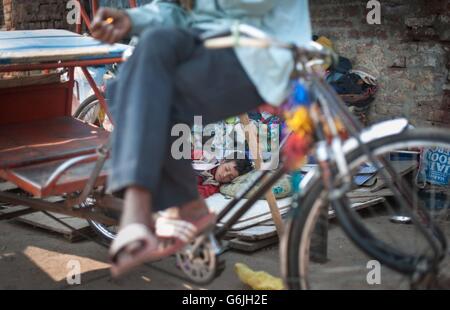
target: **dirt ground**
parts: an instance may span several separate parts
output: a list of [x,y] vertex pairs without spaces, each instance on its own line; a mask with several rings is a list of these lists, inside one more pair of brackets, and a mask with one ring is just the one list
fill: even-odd
[[[115,290],[128,289],[226,289],[244,290],[249,288],[240,282],[233,269],[235,262],[245,263],[255,270],[264,270],[276,276],[280,275],[278,246],[274,246],[249,254],[227,251],[220,258],[226,261],[226,268],[214,282],[205,286],[198,286],[189,282],[176,267],[174,257],[154,264],[143,266],[120,280],[111,280],[107,260],[107,250],[94,242],[88,241],[70,243],[60,236],[11,220],[0,223],[0,289],[111,289]],[[329,260],[325,265],[313,264],[311,268],[314,272],[314,288],[329,289],[342,288],[363,289],[406,288],[404,278],[397,279],[398,275],[381,266],[381,284],[368,284],[367,277],[372,268],[367,266],[370,259],[357,250],[334,223],[330,225],[328,254]],[[411,228],[404,225],[394,225],[382,216],[370,219],[380,232],[394,229],[400,235],[405,235]],[[79,261],[82,273],[80,285],[69,285],[66,278],[70,269],[68,265],[71,260]]]

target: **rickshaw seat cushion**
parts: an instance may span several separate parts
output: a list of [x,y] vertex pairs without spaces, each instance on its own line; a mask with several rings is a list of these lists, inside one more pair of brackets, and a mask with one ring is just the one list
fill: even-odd
[[0,125],[0,170],[21,167],[29,165],[63,159],[72,158],[80,155],[94,153],[99,146],[105,143],[108,137],[109,133],[103,129],[93,126],[71,117],[67,116],[48,119],[21,123]]
[[[60,179],[53,186],[46,184],[50,177],[66,160],[59,160],[10,169],[3,171],[0,175],[32,195],[37,198],[42,198],[80,191],[82,191],[94,169],[95,162],[81,164],[73,167],[64,172]],[[105,165],[96,181],[95,186],[99,186],[106,183],[107,172],[109,164],[109,159]]]

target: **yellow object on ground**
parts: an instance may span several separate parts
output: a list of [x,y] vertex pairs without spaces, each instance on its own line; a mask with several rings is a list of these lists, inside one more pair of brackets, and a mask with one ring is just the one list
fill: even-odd
[[235,263],[235,271],[242,282],[250,287],[255,290],[283,290],[284,288],[283,282],[281,278],[274,277],[266,272],[262,271],[254,271],[250,269],[247,265],[240,263]]

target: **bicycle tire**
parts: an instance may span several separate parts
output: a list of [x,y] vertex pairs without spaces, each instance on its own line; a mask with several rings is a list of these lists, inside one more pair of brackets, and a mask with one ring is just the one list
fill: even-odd
[[[93,220],[87,219],[87,221],[92,230],[93,230],[103,243],[107,245],[110,245],[117,235],[117,232],[112,230],[107,226],[101,223],[97,222]],[[86,200],[88,201],[83,202],[80,206],[82,208],[87,208],[95,206],[95,200],[91,199]],[[110,213],[112,214],[106,214],[109,216],[117,219],[118,220],[119,215]],[[102,210],[97,211],[100,212],[104,210]]]
[[98,99],[95,94],[88,97],[81,103],[73,114],[73,117],[81,119],[85,116],[91,107],[94,102],[97,102],[98,105],[99,103]]

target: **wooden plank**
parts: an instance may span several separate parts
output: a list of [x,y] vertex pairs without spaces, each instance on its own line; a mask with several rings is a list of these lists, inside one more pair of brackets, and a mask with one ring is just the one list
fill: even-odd
[[18,221],[37,227],[56,233],[63,235],[66,239],[72,242],[78,241],[84,239],[76,232],[80,232],[86,234],[90,233],[91,229],[87,221],[77,218],[59,214],[57,213],[49,213],[57,218],[63,221],[76,229],[75,233],[67,227],[61,224],[53,219],[42,212],[38,212],[32,214],[24,215],[17,219]]
[[347,197],[352,199],[353,198],[371,197],[373,197],[371,198],[392,196],[393,194],[391,190],[387,188],[381,189],[375,192],[369,189],[360,188],[352,191],[346,194]]
[[[269,226],[273,223],[271,213],[265,213],[254,217],[248,218],[244,221],[237,222],[232,228],[229,232],[235,232],[244,230],[253,227],[257,225],[262,225]],[[362,209],[384,202],[385,198],[381,197],[379,196],[360,197],[356,197],[351,199],[353,209],[358,210]],[[281,216],[288,213],[291,207],[289,206],[283,208],[279,208]],[[330,210],[329,215],[330,220],[335,217],[334,211]],[[222,226],[224,224],[218,223],[218,226]]]
[[[391,164],[397,175],[402,176],[404,176],[413,171],[417,168],[418,164],[416,161],[390,161]],[[377,176],[377,180],[376,184],[372,187],[369,189],[373,192],[376,192],[386,187],[386,180],[391,179],[389,175],[387,179],[386,179],[384,175],[383,176],[381,172],[378,172]]]
[[14,207],[10,207],[2,208],[0,210],[0,221],[5,220],[13,219],[14,218],[20,217],[20,216],[36,212],[38,211],[31,208],[23,206],[12,206]]
[[266,226],[273,226],[276,224],[272,221],[274,220],[267,220],[269,221],[265,221],[259,224],[259,225]]
[[[0,220],[6,220],[19,217],[23,215],[26,215],[32,213],[38,212],[38,210],[31,208],[27,206],[15,205],[17,206],[10,206],[0,209]],[[52,202],[57,202],[65,200],[61,197],[50,197],[46,199],[45,200],[45,201]]]
[[[268,220],[261,224],[240,230],[230,230],[226,235],[227,238],[233,238],[230,241],[230,248],[248,252],[252,252],[277,242],[277,231],[272,220]],[[359,210],[382,203],[385,199],[382,197],[358,197],[351,200],[353,209]],[[331,219],[335,217],[335,211],[330,209],[328,213],[328,218]],[[326,251],[321,254],[324,260],[326,257]]]
[[[239,117],[241,122],[247,130],[245,130],[246,140],[247,140],[252,157],[255,158],[255,165],[256,169],[261,169],[261,154],[258,148],[258,143],[257,145],[258,138],[257,134],[256,129],[252,123],[251,125],[249,118],[247,114],[243,114]],[[277,202],[271,189],[265,195],[266,200],[269,206],[269,208],[279,236],[282,236],[284,231],[284,226],[279,209],[278,210]]]
[[[234,224],[231,230],[240,230],[254,226],[266,221],[272,219],[272,216],[270,212],[258,216],[254,218],[246,219],[245,221],[241,221]],[[280,215],[284,214],[288,212],[290,207],[286,207],[284,208],[280,208]],[[224,225],[221,222],[216,225],[220,226]]]
[[[238,222],[239,223],[246,221],[250,219],[254,219],[264,215],[269,214],[269,218],[263,219],[260,221],[265,221],[271,218],[270,213],[269,206],[265,200],[258,200],[240,219]],[[223,209],[229,202],[229,200],[225,198],[225,196],[221,194],[215,194],[207,198],[206,202],[210,210],[215,213],[220,213]],[[276,202],[280,210],[291,206],[292,197],[288,197],[286,198],[280,199]],[[224,218],[221,222],[226,222],[248,199],[242,199]]]
[[0,191],[8,191],[13,190],[19,188],[16,185],[10,182],[2,181],[0,178]]
[[269,205],[272,218],[275,224],[277,230],[278,236],[280,236],[281,237],[284,233],[284,224],[282,219],[282,215],[277,205],[277,202],[273,193],[271,189],[266,193],[265,197]]
[[[270,214],[271,216],[271,212],[262,212],[258,213],[253,216],[248,215],[244,217],[243,217],[239,220],[236,222],[241,224],[243,223],[254,220],[259,220],[257,221],[261,222],[261,217],[263,217]],[[289,210],[290,206],[291,205],[286,205],[288,206],[281,206],[278,208],[280,213],[285,213],[282,211],[286,211]],[[272,223],[273,222],[275,226],[275,224],[273,221],[273,217],[272,219]]]
[[[381,197],[379,197],[377,198],[372,199],[365,201],[352,203],[352,207],[351,208],[355,210],[359,210],[373,206],[381,203],[385,201],[385,198]],[[335,211],[331,209],[328,213],[329,215],[329,219],[336,218]]]
[[[350,201],[352,204],[352,205],[361,203],[365,203],[371,201],[375,199],[381,198],[385,198],[383,197],[354,197],[356,198],[351,198]],[[383,200],[384,202],[384,199]]]
[[226,236],[226,237],[235,238],[245,241],[257,241],[267,239],[272,237],[277,236],[277,231],[275,226],[274,225],[270,226],[265,226],[259,225],[257,226],[252,227],[239,231],[229,231]]
[[[42,212],[38,212],[35,214],[31,214],[23,216],[18,220],[29,223],[38,227],[47,228],[52,231],[62,233],[66,233],[70,232],[70,229],[56,221]],[[86,220],[82,220],[77,218],[64,215],[56,213],[48,212],[52,215],[61,220],[65,222],[76,229],[81,229],[87,227],[88,225]]]
[[16,194],[5,192],[1,192],[0,196],[2,200],[10,202],[11,204],[20,205],[28,205],[35,209],[42,211],[52,212],[60,214],[64,214],[70,216],[84,219],[88,219],[109,225],[117,225],[117,220],[110,217],[100,212],[94,212],[90,209],[82,208],[75,209],[67,207],[64,202],[59,202],[49,203],[40,199],[36,199],[25,197],[21,197]]
[[228,245],[230,249],[233,249],[246,252],[254,252],[258,250],[274,244],[278,243],[279,239],[277,235],[274,237],[270,238],[253,242],[246,241],[237,239],[237,238],[233,239],[229,241]]
[[[17,189],[18,187],[14,184],[10,182],[8,182],[0,178],[0,192],[5,192]],[[0,201],[0,210],[6,210],[9,205],[9,203],[7,203]],[[3,219],[0,215],[0,220],[2,220]],[[5,219],[7,219],[7,218],[3,218]]]
[[[273,220],[266,216],[268,214],[263,214],[253,218],[251,217],[234,225],[232,230],[227,233],[227,237],[234,238],[234,239],[230,241],[230,246],[233,248],[245,251],[245,247],[250,252],[260,248],[258,244],[258,246],[247,244],[246,241],[258,241],[272,238],[276,229],[275,229]],[[392,196],[392,192],[388,189],[381,189],[374,192],[372,188],[368,187],[366,188],[359,188],[349,193],[348,196],[352,204],[352,208],[356,210],[361,210],[381,203],[385,201],[385,197]],[[402,163],[394,166],[400,174],[405,174],[411,171],[411,163]],[[335,212],[329,209],[328,216],[330,220],[335,217]],[[286,212],[280,211],[283,215]],[[265,217],[268,220],[264,221]]]

